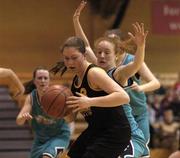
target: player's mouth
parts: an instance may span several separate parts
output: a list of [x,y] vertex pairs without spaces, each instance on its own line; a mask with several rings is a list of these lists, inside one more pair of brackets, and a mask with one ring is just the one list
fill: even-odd
[[69,70],[73,70],[72,71],[76,69],[75,67],[69,67]]
[[99,64],[105,64],[107,62],[103,61],[98,61]]

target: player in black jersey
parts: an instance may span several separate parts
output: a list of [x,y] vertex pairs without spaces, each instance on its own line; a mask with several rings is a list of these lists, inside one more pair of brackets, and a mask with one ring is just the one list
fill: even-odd
[[[145,44],[147,33],[148,32],[144,30],[144,26],[141,22],[141,24],[137,23],[137,22],[133,24],[134,33],[130,33],[131,41],[133,41],[136,46],[134,61],[133,61],[128,64],[124,66],[116,66],[116,62],[119,57],[119,52],[123,51],[121,46],[125,48],[129,45],[124,45],[126,41],[123,41],[123,42],[118,39],[114,39],[107,37],[102,37],[95,41],[95,51],[92,50],[88,40],[81,26],[79,19],[81,12],[85,6],[87,2],[82,1],[79,6],[76,10],[73,17],[73,20],[75,32],[77,36],[82,38],[84,41],[86,45],[87,53],[86,52],[87,59],[91,62],[96,64],[102,68],[107,72],[110,77],[122,86],[126,86],[128,78],[132,77],[139,69],[141,66],[144,60],[145,48]],[[128,103],[127,105],[123,105],[123,108],[131,127],[131,139],[130,144],[126,151],[121,155],[119,155],[123,158],[138,158],[142,156],[146,148],[144,135],[140,129],[139,128],[136,121],[132,114],[132,109],[131,107]],[[128,91],[129,89],[130,91],[131,87],[126,87]],[[128,86],[130,85],[129,83]]]
[[69,107],[73,108],[75,112],[80,111],[83,115],[88,123],[88,126],[86,130],[82,132],[82,133],[72,145],[68,154],[71,158],[117,158],[126,148],[130,140],[131,135],[130,126],[123,109],[120,105],[125,104],[129,102],[129,98],[126,92],[114,81],[108,76],[104,70],[98,67],[87,62],[85,54],[86,49],[83,40],[77,37],[72,37],[67,39],[62,48],[62,51],[66,68],[74,73],[75,76],[73,80],[72,87],[72,91],[75,96],[69,97],[66,102]]

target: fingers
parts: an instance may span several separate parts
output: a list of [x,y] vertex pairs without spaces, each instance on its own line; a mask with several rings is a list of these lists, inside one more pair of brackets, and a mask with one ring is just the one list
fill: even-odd
[[[79,97],[84,97],[85,95],[81,94],[82,93],[76,92],[76,94],[77,96],[70,96],[67,98],[67,101],[79,100],[80,99]],[[77,96],[78,96],[78,97]]]
[[135,34],[136,33],[146,34],[147,36],[147,30],[145,33],[144,27],[144,23],[140,23],[136,22],[133,24],[132,23]]
[[78,107],[79,103],[79,97],[73,96],[69,96],[71,97],[68,97],[66,101],[66,106],[67,104],[68,108],[73,108],[73,109]]
[[123,88],[126,90],[133,89],[137,87],[137,84],[132,83],[134,84],[130,86]]
[[144,33],[144,25],[145,24],[141,23],[141,32]]
[[75,104],[70,104],[69,103],[68,108],[74,109],[79,107],[79,104],[77,103],[73,103]]
[[135,37],[131,32],[128,32],[128,34],[130,37],[129,41],[133,39],[134,41]]
[[67,102],[66,100],[66,105],[70,107],[70,105],[76,104],[80,101],[78,100],[68,100]]
[[79,9],[81,13],[82,9],[84,9],[85,5],[86,7],[87,2],[86,1],[82,1],[80,4],[80,5]]
[[87,109],[90,105],[90,99],[86,96],[85,95],[78,92],[76,92],[76,96],[71,96],[66,99],[66,103],[67,107],[73,109],[73,112],[75,112],[79,111],[83,109]]
[[67,97],[66,101],[69,101],[78,100],[79,97],[74,96],[70,96],[68,97]]
[[133,25],[133,29],[135,33],[139,32],[139,28],[140,29],[137,22],[132,24]]
[[144,37],[146,38],[147,36],[149,31],[145,31],[145,33]]
[[83,93],[76,92],[76,94],[80,97],[86,96],[82,94]]
[[86,5],[87,2],[85,1],[81,1],[80,5],[79,6],[76,10],[74,16],[75,17],[76,17],[80,16],[81,11],[83,10]]
[[31,115],[28,113],[23,113],[21,117],[20,118],[24,119],[29,120],[33,119],[32,115]]
[[66,101],[66,104],[68,108],[72,109],[72,110],[74,113],[79,111],[80,109],[80,105],[78,100],[74,100],[76,101]]
[[145,31],[144,26],[144,25],[145,24],[136,22],[132,24],[133,26],[134,33],[128,33],[128,34],[135,43],[136,45],[140,47],[145,45],[146,38],[148,33],[148,31]]

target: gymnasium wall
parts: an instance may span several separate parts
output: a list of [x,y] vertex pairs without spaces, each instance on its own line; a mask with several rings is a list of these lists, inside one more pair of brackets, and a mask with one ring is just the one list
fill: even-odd
[[[50,67],[60,58],[59,47],[67,37],[74,35],[72,20],[72,16],[76,7],[79,5],[80,0],[33,0],[29,1],[21,0],[1,0],[0,3],[0,66],[13,68],[17,72],[31,72],[36,66],[43,65]],[[131,24],[136,21],[144,22],[146,27],[149,31],[146,49],[146,62],[153,72],[176,72],[180,71],[180,35],[157,35],[152,33],[151,16],[151,0],[131,0],[127,11],[121,26],[121,30],[125,32],[132,30]],[[103,34],[106,29],[111,26],[114,19],[114,16],[108,19],[102,19],[101,17],[93,15],[90,10],[89,5],[83,12],[81,19],[81,23],[91,43],[98,37]]]

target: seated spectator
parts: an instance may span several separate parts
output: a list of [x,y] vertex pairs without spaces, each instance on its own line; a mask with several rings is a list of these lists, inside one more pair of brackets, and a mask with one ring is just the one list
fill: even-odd
[[180,91],[174,91],[174,96],[172,102],[171,100],[170,106],[173,111],[174,116],[176,121],[180,121]]
[[152,105],[153,110],[154,108],[155,114],[155,121],[161,120],[162,115],[161,108],[161,103],[160,105],[161,101],[161,100],[159,96],[157,95],[153,95],[153,102],[151,103]]
[[164,110],[168,108],[172,109],[171,104],[172,100],[173,102],[174,96],[174,90],[171,88],[167,90],[167,92],[164,97],[161,101],[160,106],[161,111],[161,115],[163,115]]
[[177,150],[178,143],[177,132],[178,134],[179,125],[178,123],[174,121],[173,113],[171,109],[168,108],[164,110],[163,114],[163,118],[162,122],[157,123],[153,125],[156,130],[157,128],[157,135],[158,137],[156,138],[159,138],[159,142],[155,142],[160,144],[157,145],[157,146],[162,148],[166,148],[171,150],[173,151]]

